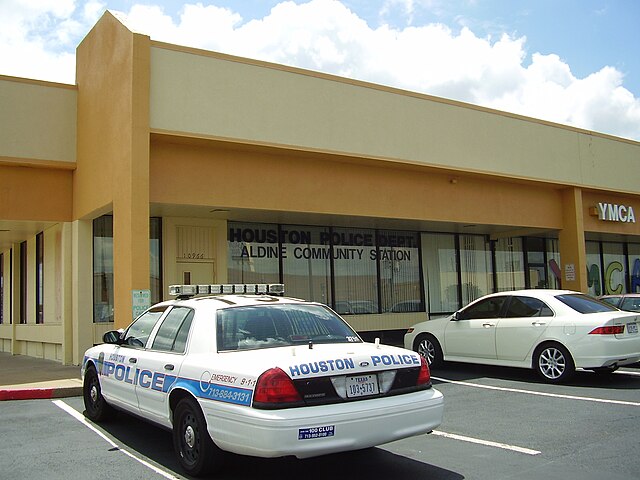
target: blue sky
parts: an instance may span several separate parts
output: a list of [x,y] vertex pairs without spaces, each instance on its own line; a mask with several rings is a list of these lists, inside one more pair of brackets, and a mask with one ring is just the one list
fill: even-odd
[[0,0],[0,74],[74,84],[75,48],[106,8],[124,13],[130,25],[158,40],[290,65],[468,102],[640,141],[640,2],[636,0],[215,0],[211,1],[145,0]]

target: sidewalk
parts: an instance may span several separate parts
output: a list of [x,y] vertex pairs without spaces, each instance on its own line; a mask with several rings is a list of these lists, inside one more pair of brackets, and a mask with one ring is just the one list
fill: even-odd
[[80,366],[64,365],[58,362],[22,355],[16,355],[0,352],[0,401],[8,400],[47,399],[82,395],[82,383],[80,377]]

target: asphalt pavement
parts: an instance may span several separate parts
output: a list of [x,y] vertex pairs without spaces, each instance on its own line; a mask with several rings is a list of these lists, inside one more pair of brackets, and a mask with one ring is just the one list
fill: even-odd
[[0,351],[0,400],[21,400],[58,398],[82,395],[82,384],[80,376],[80,366],[64,365],[59,362],[23,355],[14,355]]

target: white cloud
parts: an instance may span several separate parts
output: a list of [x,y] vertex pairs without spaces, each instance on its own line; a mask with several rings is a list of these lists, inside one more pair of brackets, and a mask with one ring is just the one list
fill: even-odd
[[[415,25],[399,29],[383,23],[375,29],[337,0],[312,0],[298,5],[291,1],[281,1],[264,18],[246,21],[237,13],[228,9],[200,3],[185,4],[175,19],[159,6],[135,4],[126,14],[130,24],[153,39],[286,64],[455,99],[548,120],[640,140],[640,100],[623,87],[623,76],[617,69],[606,67],[583,78],[576,78],[568,65],[556,55],[534,54],[529,58],[526,52],[526,37],[515,37],[504,34],[497,40],[477,36],[465,26],[456,33],[444,24]],[[72,73],[66,81],[72,83],[74,66],[73,52],[82,35],[94,24],[104,7],[100,1],[82,2],[81,8],[72,0],[4,0],[0,4],[0,73],[61,81],[62,72]],[[383,19],[394,9],[400,9],[410,18],[418,2],[437,8],[437,0],[385,0],[378,16]]]
[[75,76],[75,51],[76,43],[88,30],[104,9],[104,4],[97,1],[85,2],[84,7],[78,12],[75,0],[1,0],[0,5],[0,74],[4,74],[73,84]]

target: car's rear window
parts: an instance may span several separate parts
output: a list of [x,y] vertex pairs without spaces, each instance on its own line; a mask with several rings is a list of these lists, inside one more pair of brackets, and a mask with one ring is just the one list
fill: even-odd
[[361,342],[360,338],[347,323],[329,309],[321,305],[281,304],[282,305],[248,306],[234,307],[219,310],[217,314],[217,341],[218,351],[224,351],[244,349],[254,349],[313,343],[348,343]]
[[564,294],[556,296],[558,300],[580,313],[585,314],[614,311],[618,310],[615,307],[595,299],[586,295],[578,294]]

